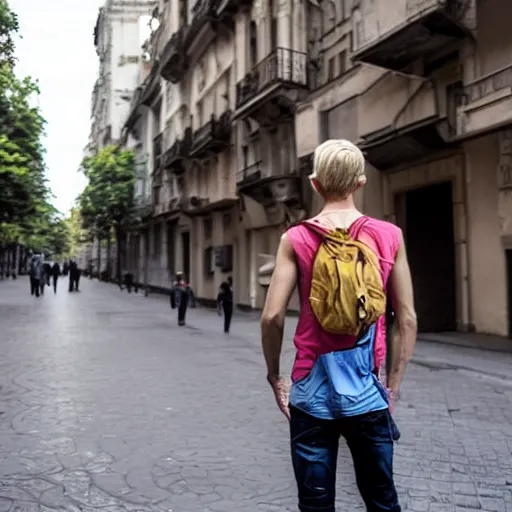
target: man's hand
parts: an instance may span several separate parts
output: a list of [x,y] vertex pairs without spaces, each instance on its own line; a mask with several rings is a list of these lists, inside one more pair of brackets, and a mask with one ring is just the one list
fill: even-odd
[[290,420],[289,398],[291,385],[289,380],[285,379],[281,377],[268,377],[268,380],[273,390],[278,407],[288,420]]

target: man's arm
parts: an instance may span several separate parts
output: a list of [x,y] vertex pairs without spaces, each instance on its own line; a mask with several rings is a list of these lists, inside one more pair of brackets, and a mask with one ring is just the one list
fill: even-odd
[[285,315],[291,295],[297,283],[297,269],[292,245],[287,236],[283,235],[277,252],[275,268],[273,272],[261,318],[262,345],[267,368],[267,376],[270,382],[280,378],[280,359]]
[[413,354],[417,332],[417,323],[414,302],[412,280],[404,241],[402,237],[393,268],[389,280],[389,290],[396,321],[395,329],[391,338],[391,351],[390,366],[388,370],[388,387],[393,393],[398,394],[407,365]]

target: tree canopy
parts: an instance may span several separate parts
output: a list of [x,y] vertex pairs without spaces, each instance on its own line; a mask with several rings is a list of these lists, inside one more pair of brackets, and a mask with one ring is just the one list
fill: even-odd
[[42,142],[44,135],[45,122],[40,112],[36,101],[39,91],[37,84],[31,77],[17,78],[15,71],[15,40],[18,35],[19,28],[17,16],[10,8],[6,0],[0,0],[0,240],[0,244],[18,243],[41,250],[54,251],[56,247],[62,248],[62,243],[56,243],[55,228],[58,232],[64,225],[52,203],[53,197],[47,183],[45,161],[45,152]]
[[[84,158],[81,167],[88,180],[88,183],[79,198],[79,203],[83,228],[93,237],[110,240],[111,234],[115,234],[119,249],[123,229],[133,220],[135,169],[135,153],[131,150],[122,149],[115,145],[111,145],[100,149],[96,154]],[[120,263],[118,258],[117,274],[120,274]],[[116,252],[120,257],[120,249]]]

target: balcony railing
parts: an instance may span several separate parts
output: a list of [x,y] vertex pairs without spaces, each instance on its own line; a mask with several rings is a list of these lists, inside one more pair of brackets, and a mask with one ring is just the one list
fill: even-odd
[[190,128],[186,128],[183,137],[180,139],[176,139],[170,148],[166,150],[162,157],[161,164],[163,168],[172,168],[176,167],[176,172],[182,172],[183,170],[182,166],[177,164],[181,163],[181,161],[189,156],[192,142],[192,134]]
[[162,135],[160,132],[160,134],[156,136],[153,140],[153,172],[160,168],[161,163],[162,149]]
[[265,89],[275,84],[279,84],[296,87],[307,87],[307,54],[284,48],[277,48],[254,67],[254,69],[241,80],[237,85],[236,107],[238,108],[259,94]]
[[470,104],[478,101],[497,92],[510,88],[512,93],[512,65],[492,73],[473,81],[464,87],[464,93],[466,104]]
[[236,181],[240,186],[241,184],[246,185],[257,181],[262,178],[262,161],[260,160],[248,166],[237,172],[237,177]]
[[185,44],[186,48],[192,43],[207,23],[214,21],[216,17],[215,9],[218,3],[217,0],[198,0],[192,10],[192,21],[187,32]]
[[229,144],[231,133],[231,111],[227,111],[218,118],[213,114],[208,122],[196,130],[194,131],[191,152],[192,155],[206,150],[215,151],[220,151]]

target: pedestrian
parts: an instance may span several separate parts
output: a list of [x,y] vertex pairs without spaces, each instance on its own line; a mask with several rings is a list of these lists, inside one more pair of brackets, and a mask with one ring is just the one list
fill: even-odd
[[171,290],[171,294],[170,299],[172,308],[178,308],[178,325],[184,327],[185,323],[186,312],[190,301],[194,301],[194,295],[192,289],[185,279],[183,272],[176,272],[176,279]]
[[42,258],[40,254],[33,254],[29,261],[29,271],[30,285],[31,295],[38,297],[40,296],[41,288],[41,281],[43,280],[44,270]]
[[46,261],[43,263],[44,269],[45,285],[47,286],[51,285],[50,284],[52,273],[52,266],[50,262],[46,262]]
[[[320,214],[289,229],[281,239],[261,321],[263,350],[268,372],[267,377],[280,409],[290,421],[291,449],[293,467],[298,489],[298,507],[301,512],[319,511],[335,512],[335,482],[339,437],[344,436],[352,455],[358,488],[369,512],[401,511],[393,477],[393,447],[400,434],[391,414],[416,339],[416,319],[411,278],[402,233],[395,225],[363,215],[355,207],[353,193],[366,183],[364,156],[357,147],[345,140],[328,140],[316,149],[310,183],[323,200],[324,207]],[[296,354],[291,384],[280,374],[280,357],[285,314],[289,300],[296,285],[302,298],[300,316],[294,339]],[[392,356],[386,379],[383,375],[386,357],[385,328],[386,288],[392,301],[397,326],[391,348]]]
[[61,274],[60,264],[59,266],[58,262],[54,262],[51,271],[52,276],[54,293],[56,294],[57,290],[57,285],[58,279]]
[[225,282],[221,283],[217,300],[218,307],[218,311],[219,317],[223,311],[224,316],[224,333],[229,333],[230,327],[233,311],[233,298],[232,277],[230,276]]
[[78,291],[80,276],[80,271],[76,262],[74,261],[70,261],[69,266],[69,292]]

